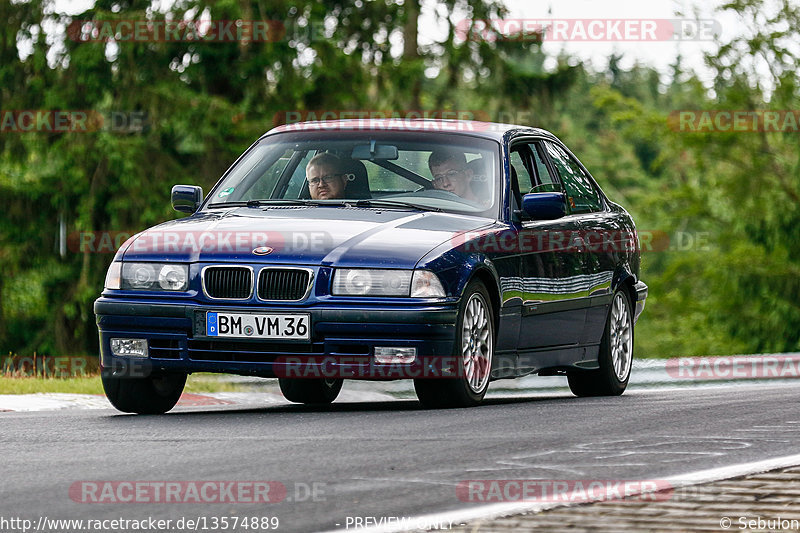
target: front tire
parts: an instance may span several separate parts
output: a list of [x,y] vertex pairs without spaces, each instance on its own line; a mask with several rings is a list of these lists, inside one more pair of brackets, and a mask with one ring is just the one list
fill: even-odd
[[145,377],[132,378],[128,377],[116,377],[102,373],[101,379],[106,396],[113,406],[120,411],[129,413],[144,414],[162,414],[172,409],[177,403],[183,391],[187,376],[186,374],[155,374]]
[[580,397],[605,396],[621,395],[627,387],[631,371],[633,354],[634,329],[632,308],[629,296],[625,290],[621,288],[614,295],[599,350],[599,369],[590,371],[577,371],[568,374],[568,383],[573,394]]
[[279,383],[281,391],[285,398],[290,401],[295,403],[310,404],[329,404],[335,400],[342,388],[344,379],[309,378],[311,379],[285,378],[279,378]]
[[436,379],[414,379],[414,385],[417,396],[421,404],[427,408],[471,407],[480,404],[487,391],[490,380],[495,329],[490,297],[484,285],[479,281],[472,281],[466,288],[462,297],[456,324],[457,338],[453,354],[457,374],[454,378]]

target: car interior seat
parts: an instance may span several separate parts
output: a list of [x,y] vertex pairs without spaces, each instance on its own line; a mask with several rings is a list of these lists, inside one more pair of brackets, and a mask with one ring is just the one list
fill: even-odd
[[488,174],[484,159],[482,158],[477,158],[467,163],[467,167],[472,171],[473,177],[470,183],[470,187],[474,195],[479,198],[483,198],[491,192],[488,189]]
[[351,199],[371,199],[372,195],[369,185],[367,169],[362,161],[349,159],[344,159],[348,168],[347,172],[353,176],[346,186],[345,193],[346,198]]

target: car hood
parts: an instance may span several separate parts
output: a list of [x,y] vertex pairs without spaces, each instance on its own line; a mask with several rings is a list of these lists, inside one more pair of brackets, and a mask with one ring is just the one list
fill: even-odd
[[443,213],[347,207],[293,206],[267,209],[241,208],[203,213],[158,225],[131,238],[122,252],[124,261],[244,262],[260,262],[294,264],[344,266],[367,266],[393,268],[413,268],[426,253],[465,231],[472,231],[491,224],[492,220],[480,217]]

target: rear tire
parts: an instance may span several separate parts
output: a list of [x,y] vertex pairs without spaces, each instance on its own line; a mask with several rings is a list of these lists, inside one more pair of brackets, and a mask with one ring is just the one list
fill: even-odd
[[187,376],[186,374],[156,374],[145,377],[134,378],[126,377],[116,377],[103,373],[101,379],[106,396],[115,408],[123,412],[141,414],[162,414],[172,409],[177,403],[183,391]]
[[414,386],[419,401],[426,408],[470,407],[480,404],[486,393],[490,381],[495,329],[490,297],[484,285],[480,281],[474,280],[468,285],[461,300],[456,325],[457,336],[452,357],[456,366],[456,376],[451,378],[429,379],[414,379]]
[[632,308],[629,296],[623,288],[614,293],[599,351],[599,369],[589,371],[579,371],[568,373],[568,384],[574,395],[581,397],[606,396],[622,395],[627,386],[631,371],[633,354],[634,329]]
[[338,397],[343,385],[343,379],[334,379],[318,378],[308,379],[286,378],[279,378],[279,383],[281,391],[285,398],[292,402],[306,404],[328,404],[334,401]]

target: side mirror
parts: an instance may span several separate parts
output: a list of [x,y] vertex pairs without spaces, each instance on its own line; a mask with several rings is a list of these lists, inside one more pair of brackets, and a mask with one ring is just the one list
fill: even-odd
[[202,188],[198,186],[182,185],[176,185],[172,187],[171,196],[172,207],[176,211],[187,213],[192,213],[196,212],[203,200],[203,193]]
[[560,192],[539,192],[526,194],[522,198],[522,214],[527,218],[539,220],[551,220],[560,218],[566,215],[566,197],[564,193]]

